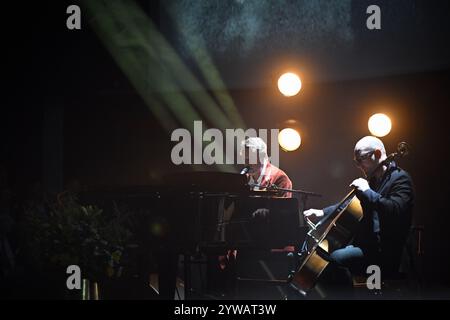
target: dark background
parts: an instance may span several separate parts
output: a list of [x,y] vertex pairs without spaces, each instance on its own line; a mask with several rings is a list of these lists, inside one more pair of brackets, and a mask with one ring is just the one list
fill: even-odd
[[[393,131],[383,139],[389,152],[393,152],[398,142],[406,141],[413,147],[410,156],[400,161],[400,165],[412,174],[417,192],[414,224],[426,227],[423,238],[425,254],[424,277],[433,284],[450,286],[450,244],[448,240],[449,212],[447,208],[449,189],[449,119],[446,110],[450,102],[450,59],[448,42],[449,28],[447,21],[450,10],[448,1],[378,1],[382,10],[382,31],[369,32],[365,27],[365,9],[371,2],[350,0],[352,43],[334,41],[333,33],[321,32],[318,42],[313,35],[298,46],[292,45],[276,50],[276,46],[266,45],[267,51],[262,55],[258,46],[251,48],[243,55],[239,46],[222,51],[209,44],[210,49],[234,102],[249,128],[276,128],[285,120],[293,118],[301,123],[303,143],[299,150],[289,153],[281,152],[280,167],[288,173],[295,187],[321,193],[324,197],[307,203],[312,207],[325,206],[346,194],[348,185],[359,173],[352,163],[353,144],[361,137],[368,134],[367,119],[372,113],[385,112],[393,119]],[[1,162],[5,184],[19,199],[34,190],[59,191],[76,184],[86,188],[94,186],[130,186],[151,184],[165,172],[192,170],[190,166],[175,166],[171,163],[170,154],[173,143],[112,57],[89,26],[87,19],[82,20],[82,30],[70,31],[65,28],[67,2],[37,3],[6,2],[2,7],[3,70],[4,90],[1,121]],[[196,72],[189,57],[183,55],[183,44],[177,39],[174,27],[163,4],[157,1],[139,1],[139,5],[179,52],[186,64]],[[304,79],[303,88],[298,96],[286,100],[275,88],[276,75],[290,60],[306,69],[312,77]],[[270,44],[276,32],[269,32],[256,40]],[[309,25],[322,21],[324,17],[311,15]],[[277,54],[291,57],[276,61]],[[235,2],[226,2],[223,7],[234,6]],[[211,25],[212,30],[221,26]]]

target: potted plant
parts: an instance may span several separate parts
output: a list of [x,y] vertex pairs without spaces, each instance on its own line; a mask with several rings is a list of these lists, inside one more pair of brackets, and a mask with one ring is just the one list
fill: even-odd
[[[88,280],[83,283],[100,283],[100,299],[101,297],[101,284],[106,282],[110,279],[116,279],[122,277],[127,256],[136,245],[132,243],[133,237],[131,230],[131,212],[124,213],[116,207],[107,212],[94,205],[82,205],[74,194],[68,192],[58,195],[57,200],[40,209],[33,207],[26,209],[26,221],[27,245],[31,260],[41,274],[56,276],[49,276],[60,285],[65,285],[65,280],[68,276],[65,271],[69,265],[76,265],[80,267],[82,278]],[[82,292],[76,291],[74,296],[79,297]],[[66,291],[66,298],[73,296]]]

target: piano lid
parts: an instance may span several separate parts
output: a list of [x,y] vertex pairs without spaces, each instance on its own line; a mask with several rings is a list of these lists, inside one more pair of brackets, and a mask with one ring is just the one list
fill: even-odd
[[112,196],[136,196],[153,195],[157,196],[164,195],[169,195],[174,196],[177,194],[184,194],[194,192],[217,194],[216,193],[232,194],[245,196],[272,197],[276,196],[279,192],[271,190],[254,191],[248,184],[246,175],[236,173],[200,171],[198,172],[183,172],[166,174],[160,179],[158,184],[146,185],[124,186],[93,186],[79,193],[83,196],[95,196],[99,195]]
[[247,183],[247,179],[246,175],[236,173],[222,172],[207,172],[188,172],[167,174],[163,180],[163,184],[168,187],[188,191],[222,192],[240,193],[245,192],[249,192],[250,189]]

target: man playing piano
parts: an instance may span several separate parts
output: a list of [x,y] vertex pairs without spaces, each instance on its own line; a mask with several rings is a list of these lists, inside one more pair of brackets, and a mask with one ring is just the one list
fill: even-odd
[[[292,198],[292,193],[285,190],[292,189],[292,182],[284,171],[271,164],[267,153],[267,146],[263,139],[256,137],[250,137],[242,142],[240,154],[245,160],[245,167],[240,174],[246,174],[248,178],[248,185],[255,191],[275,190],[275,188],[286,189],[278,191],[271,196],[286,198]],[[221,276],[225,281],[228,291],[232,291],[235,285],[234,281],[236,277],[236,259],[238,254],[238,250],[228,250],[227,254],[219,256],[219,265],[222,272]],[[252,263],[247,261],[246,268],[253,270],[251,273],[258,274],[262,278],[268,276],[266,271],[268,266],[266,261],[260,260]],[[265,208],[258,208],[252,213],[252,217],[256,220],[264,219],[269,213],[269,209]],[[293,252],[295,247],[289,246],[284,248],[271,249],[271,252]],[[229,220],[234,210],[234,201],[227,208],[228,215],[227,219]],[[284,296],[284,291],[280,293]]]
[[[243,141],[240,155],[244,157],[246,166],[243,172],[246,173],[249,179],[249,185],[253,186],[253,190],[263,190],[268,187],[273,186],[284,189],[292,189],[292,182],[283,170],[280,169],[270,163],[267,153],[267,146],[263,139],[256,137],[250,137]],[[290,192],[280,191],[278,196],[290,198],[292,195]]]
[[[246,174],[248,178],[248,183],[254,191],[265,190],[274,186],[283,189],[292,189],[292,182],[284,171],[270,163],[267,151],[267,146],[263,139],[256,137],[250,137],[242,141],[240,153],[241,157],[245,160],[245,167],[241,172],[241,174]],[[228,252],[227,256],[220,256],[220,262],[221,269],[225,269],[227,262],[236,257],[236,250]],[[269,210],[266,208],[259,208],[253,212],[252,216],[255,218],[263,218],[269,214]],[[281,190],[276,193],[276,196],[287,198],[291,198],[293,193]],[[228,214],[227,220],[229,220],[234,210],[234,203],[230,203],[227,210]],[[233,257],[230,256],[231,253]]]

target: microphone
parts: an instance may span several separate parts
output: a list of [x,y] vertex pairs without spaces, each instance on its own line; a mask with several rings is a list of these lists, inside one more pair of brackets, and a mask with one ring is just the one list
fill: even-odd
[[246,174],[249,172],[250,168],[250,166],[247,166],[243,168],[240,173],[241,175]]

